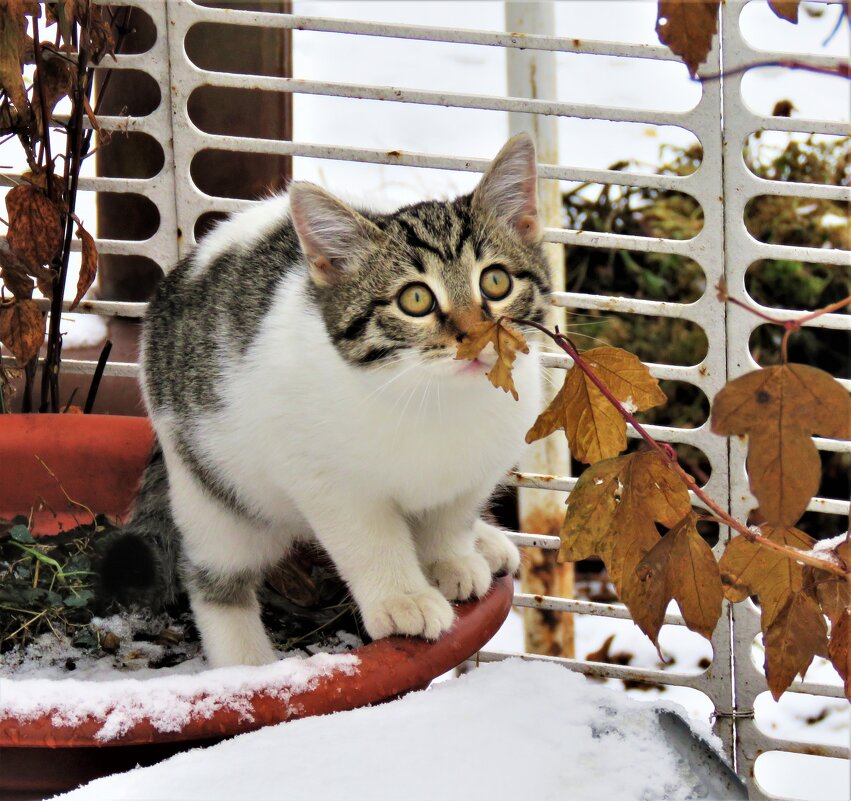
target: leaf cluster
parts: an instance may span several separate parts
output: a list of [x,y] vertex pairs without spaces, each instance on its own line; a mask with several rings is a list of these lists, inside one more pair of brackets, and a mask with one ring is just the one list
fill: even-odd
[[[740,435],[748,437],[747,467],[751,491],[760,505],[752,514],[762,534],[773,542],[809,551],[816,541],[795,527],[821,483],[821,463],[812,435],[851,440],[851,395],[829,374],[806,365],[786,364],[754,371],[728,383],[716,396],[712,414],[712,431],[725,436]],[[824,614],[836,621],[831,634],[832,651],[845,653],[847,632],[840,624],[845,618],[828,599],[826,607],[820,606],[828,589],[838,582],[840,595],[848,592],[849,582],[839,577],[812,575],[805,581],[805,567],[776,552],[767,550],[741,536],[731,542],[721,561],[728,599],[735,601],[757,595],[761,609],[761,622],[766,648],[765,670],[769,686],[776,699],[798,674],[804,675],[814,656],[829,651]],[[850,567],[841,555],[851,556],[848,547],[839,546],[835,556]],[[840,674],[844,669],[834,662]]]
[[[576,561],[595,556],[602,560],[620,598],[637,624],[656,645],[669,602],[676,601],[686,626],[710,640],[720,618],[723,596],[734,602],[758,596],[765,645],[767,682],[776,699],[799,674],[803,676],[816,653],[830,657],[850,693],[848,642],[851,543],[845,540],[819,558],[806,554],[816,542],[794,526],[819,488],[821,466],[812,435],[851,439],[851,397],[831,375],[805,365],[789,364],[755,371],[728,383],[714,399],[711,430],[723,436],[747,436],[750,487],[759,504],[752,517],[762,525],[755,532],[727,515],[677,463],[672,451],[656,443],[635,419],[634,412],[664,403],[665,397],[649,370],[632,354],[611,346],[578,352],[566,337],[530,323],[551,336],[575,361],[561,388],[527,433],[529,443],[563,429],[575,458],[588,464],[569,497],[561,533],[560,559]],[[511,342],[511,353],[498,386],[514,388],[510,373],[516,352],[527,352],[522,336],[501,319],[483,326],[459,346],[458,358],[474,359],[488,343]],[[728,543],[720,564],[698,530],[699,515],[692,510],[689,488],[724,522],[743,534]],[[646,439],[652,449],[620,455],[626,448],[626,420]],[[831,620],[830,639],[825,616]]]
[[[73,213],[79,167],[90,146],[90,136],[82,135],[82,117],[85,113],[96,130],[97,124],[90,102],[94,67],[105,54],[114,54],[115,42],[110,9],[86,0],[60,0],[43,4],[46,23],[55,26],[55,40],[42,40],[38,34],[43,5],[27,0],[9,0],[0,7],[0,136],[17,138],[25,154],[29,168],[5,197],[7,234],[0,238],[0,340],[23,366],[35,359],[45,338],[45,317],[32,298],[36,287],[44,297],[62,299],[73,225],[82,241],[82,264],[72,310],[80,301],[96,278],[97,252],[93,239]],[[56,169],[59,156],[53,153],[51,129],[65,134],[64,170],[60,175]],[[57,104],[65,98],[71,99],[71,120],[66,123],[53,117]],[[32,79],[27,87],[27,69],[34,64]]]

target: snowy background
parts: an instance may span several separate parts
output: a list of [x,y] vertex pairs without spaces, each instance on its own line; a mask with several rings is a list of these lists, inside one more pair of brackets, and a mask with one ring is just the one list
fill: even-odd
[[[506,54],[501,48],[398,40],[294,31],[294,76],[300,78],[501,95],[506,94]],[[303,95],[294,95],[294,140],[310,143],[407,150],[464,157],[491,158],[508,136],[508,116],[502,112],[442,108]],[[559,100],[663,110],[687,110],[697,102],[700,90],[680,64],[557,53]],[[294,177],[319,183],[341,194],[389,206],[432,196],[449,196],[472,189],[478,176],[459,172],[295,158]],[[559,119],[560,163],[590,168],[605,168],[618,161],[635,159],[649,172],[658,164],[661,144],[694,145],[696,137],[680,127]],[[434,2],[294,2],[294,13],[500,31],[504,29],[502,2]],[[761,69],[749,74],[744,81],[745,99],[759,112],[768,114],[778,100],[790,99],[801,117],[849,120],[849,81],[782,69]],[[557,34],[578,38],[656,44],[654,2],[561,2],[556,5]],[[766,693],[757,703],[757,724],[772,735],[806,741],[848,744],[849,712],[845,701],[788,694],[776,705]],[[817,801],[850,797],[848,765],[839,761],[770,752],[759,759],[756,774],[766,790],[784,797]],[[745,34],[754,45],[796,51],[848,55],[848,27],[844,26],[826,47],[822,44],[832,29],[839,9],[835,6],[816,19],[803,12],[797,28],[776,18],[761,0],[747,7],[742,17]],[[577,616],[577,656],[597,650],[611,633],[615,635],[610,651],[632,654],[632,665],[658,667],[658,657],[650,644],[630,622]],[[546,733],[570,719],[571,707],[539,699],[531,673],[524,677],[522,700],[529,718],[515,722],[526,733]],[[666,627],[660,639],[674,670],[699,672],[701,660],[712,658],[708,644],[680,627]],[[682,688],[626,692],[645,701],[657,697],[681,703],[695,719],[707,723],[712,707],[702,693]],[[515,611],[490,647],[502,650],[523,650],[520,616]],[[99,336],[98,321],[68,315],[66,346]],[[14,142],[0,147],[0,165],[21,169]],[[818,659],[807,678],[837,682],[834,670]],[[94,218],[94,198],[82,196],[78,214],[91,229]],[[490,701],[495,706],[514,703],[521,694],[506,692]],[[77,278],[71,275],[68,282],[70,297]],[[522,742],[513,751],[522,760]],[[412,708],[427,709],[422,699]],[[594,797],[616,797],[601,791]],[[514,797],[536,797],[527,791]],[[89,794],[85,798],[120,796]],[[754,659],[762,663],[757,645]],[[542,709],[532,709],[537,698]]]

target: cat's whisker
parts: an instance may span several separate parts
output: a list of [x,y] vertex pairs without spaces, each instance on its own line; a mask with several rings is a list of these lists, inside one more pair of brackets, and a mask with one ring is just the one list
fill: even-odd
[[[410,372],[421,364],[419,360],[409,356],[412,363],[391,377],[385,382],[363,398],[361,404],[362,405],[368,401],[373,400],[382,392],[388,388],[392,384],[399,379]],[[400,357],[397,363],[405,360],[405,357]]]

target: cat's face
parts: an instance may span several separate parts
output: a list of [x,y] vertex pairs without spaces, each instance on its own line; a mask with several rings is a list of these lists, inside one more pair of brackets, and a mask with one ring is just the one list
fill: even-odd
[[[542,248],[537,214],[534,146],[529,138],[522,135],[510,141],[494,161],[474,193],[448,202],[430,201],[410,206],[388,215],[361,215],[319,188],[306,184],[294,184],[290,194],[293,221],[310,265],[314,293],[333,344],[344,359],[357,368],[374,370],[415,365],[432,373],[464,375],[475,371],[478,365],[454,360],[457,346],[474,323],[504,315],[543,322],[550,289],[549,273]],[[481,357],[486,362],[490,349]]]

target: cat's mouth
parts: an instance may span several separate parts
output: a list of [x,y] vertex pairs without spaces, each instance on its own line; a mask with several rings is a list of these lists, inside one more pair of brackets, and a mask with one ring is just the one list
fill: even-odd
[[458,371],[460,373],[478,373],[488,369],[491,366],[477,358],[474,359],[463,363]]

